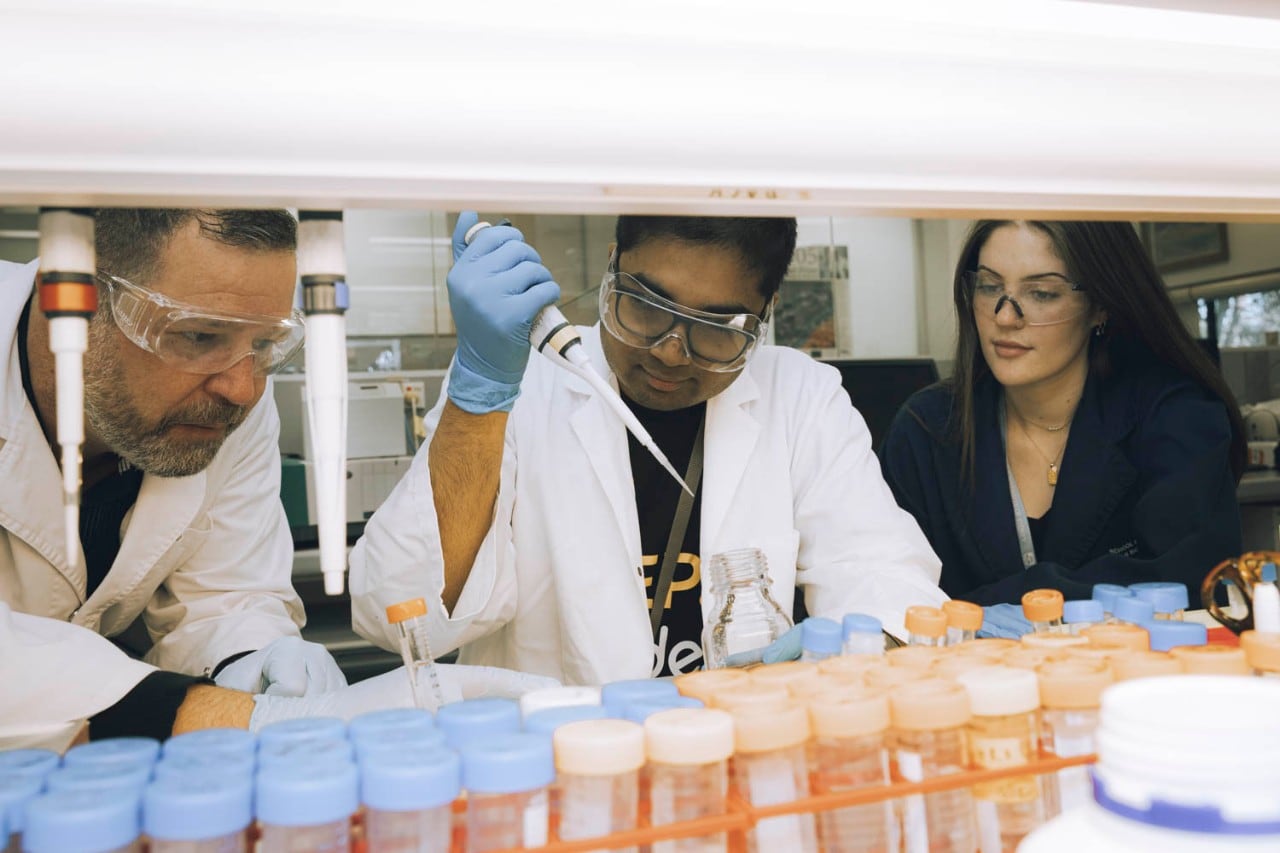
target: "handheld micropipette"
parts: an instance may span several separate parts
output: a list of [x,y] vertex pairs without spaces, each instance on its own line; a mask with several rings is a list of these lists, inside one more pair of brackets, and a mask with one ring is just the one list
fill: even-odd
[[74,569],[80,560],[79,510],[81,481],[82,446],[84,442],[83,358],[87,349],[88,323],[97,310],[97,291],[95,281],[94,219],[91,210],[44,208],[39,215],[39,301],[41,309],[49,319],[49,347],[55,358],[56,390],[56,436],[61,452],[66,553],[68,566]]
[[[619,395],[594,368],[586,352],[575,326],[567,320],[555,304],[542,308],[533,323],[529,335],[531,345],[552,361],[588,382],[635,437],[687,493],[694,494],[650,435]],[[475,235],[492,224],[481,220],[469,228],[464,236],[464,242],[469,246]]]
[[326,595],[339,595],[343,592],[347,542],[346,501],[347,368],[345,338],[345,312],[349,304],[344,251],[342,213],[338,211],[299,211],[298,267],[302,286],[305,321],[305,379],[307,414],[313,448],[319,552]]

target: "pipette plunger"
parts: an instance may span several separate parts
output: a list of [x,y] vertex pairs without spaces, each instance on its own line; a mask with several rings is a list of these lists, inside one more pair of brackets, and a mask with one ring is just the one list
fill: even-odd
[[[635,437],[686,492],[694,494],[638,419],[604,377],[597,373],[588,356],[575,326],[567,320],[555,304],[543,308],[535,318],[529,336],[531,345],[549,359],[588,382]],[[469,228],[464,236],[464,242],[469,245],[476,234],[492,224],[481,220]]]

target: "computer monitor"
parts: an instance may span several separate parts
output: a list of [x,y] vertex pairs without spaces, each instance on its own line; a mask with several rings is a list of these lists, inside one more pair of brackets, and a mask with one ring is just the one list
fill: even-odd
[[878,450],[893,419],[902,405],[913,393],[938,381],[939,374],[935,361],[930,358],[901,358],[897,359],[869,359],[833,360],[826,362],[839,370],[844,388],[867,423],[871,435],[873,449]]

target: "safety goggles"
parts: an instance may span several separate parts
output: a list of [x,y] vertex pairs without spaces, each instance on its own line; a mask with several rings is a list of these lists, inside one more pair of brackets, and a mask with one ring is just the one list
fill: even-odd
[[97,278],[107,289],[111,315],[118,328],[131,342],[181,371],[198,374],[214,374],[227,370],[249,355],[253,358],[254,373],[260,375],[276,372],[296,353],[304,340],[305,330],[301,313],[295,310],[288,318],[233,312],[217,312],[173,300],[114,275],[100,273]]
[[628,346],[651,350],[674,336],[681,341],[693,364],[711,372],[730,372],[740,369],[764,336],[771,310],[766,308],[764,318],[751,313],[729,314],[710,313],[684,307],[655,293],[631,275],[611,269],[604,276],[599,293],[599,305],[602,324],[609,333]]
[[1056,325],[1078,318],[1089,310],[1090,304],[1087,296],[1079,285],[1065,279],[1050,279],[1025,282],[1015,294],[1008,291],[1004,283],[981,271],[969,271],[964,274],[963,282],[975,312],[988,313],[992,316],[997,316],[1007,303],[1011,305],[1017,316],[1030,326]]

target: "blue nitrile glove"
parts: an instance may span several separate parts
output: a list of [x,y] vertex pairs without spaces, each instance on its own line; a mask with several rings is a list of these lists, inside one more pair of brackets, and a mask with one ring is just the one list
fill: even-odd
[[[302,697],[290,697],[261,694],[254,697],[255,708],[251,716],[249,728],[256,731],[273,722],[304,717],[335,717],[348,720],[367,712],[381,709],[414,707],[406,669],[399,667],[389,672],[325,693]],[[560,686],[556,679],[493,667],[437,664],[436,667],[445,703],[478,698],[517,698],[528,691]]]
[[253,693],[263,693],[285,696],[303,696],[326,692],[347,686],[347,681],[333,658],[323,645],[305,641],[298,637],[287,636],[276,639],[263,648],[241,658],[226,666],[214,679],[217,686]]
[[775,641],[764,647],[734,654],[727,657],[724,664],[728,667],[741,667],[759,663],[769,664],[799,659],[802,652],[802,634],[800,625],[795,625]]
[[517,396],[530,353],[529,332],[539,310],[557,301],[561,292],[535,250],[523,241],[522,233],[513,227],[500,225],[482,229],[467,246],[464,235],[479,219],[473,210],[461,213],[453,235],[454,264],[447,277],[450,306],[457,331],[456,358],[449,377],[448,396],[460,409],[475,414],[510,410]]
[[1032,631],[1032,625],[1023,615],[1022,606],[1006,603],[984,607],[983,625],[976,635],[978,637],[994,637],[1016,639]]

